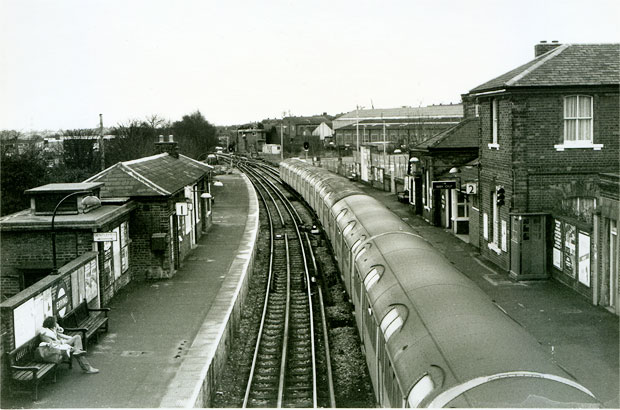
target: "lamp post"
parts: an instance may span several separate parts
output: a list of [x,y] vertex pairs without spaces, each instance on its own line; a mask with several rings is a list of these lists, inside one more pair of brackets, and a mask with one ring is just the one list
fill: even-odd
[[[71,197],[82,194],[88,194],[92,191],[77,191],[69,194],[62,198],[56,205],[53,212],[51,222],[52,246],[52,255],[53,265],[51,274],[53,275],[58,274],[56,252],[56,242],[55,221],[55,217],[58,210],[61,204],[66,200]],[[89,207],[94,206],[101,205],[101,202],[99,198],[95,196],[90,195],[82,198],[82,204]]]

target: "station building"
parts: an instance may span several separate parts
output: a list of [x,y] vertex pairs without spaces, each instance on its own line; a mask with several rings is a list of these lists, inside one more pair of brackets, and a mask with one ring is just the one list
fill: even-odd
[[479,123],[477,117],[471,117],[415,146],[409,152],[409,176],[406,184],[410,203],[413,212],[421,216],[431,224],[452,230],[454,234],[469,236],[470,214],[471,206],[475,207],[477,196],[477,173],[469,170],[477,168]]
[[161,137],[157,145],[160,154],[116,164],[81,183],[51,184],[27,190],[25,194],[31,197],[31,208],[0,218],[1,247],[0,274],[2,293],[0,312],[2,316],[1,345],[2,352],[10,350],[34,337],[45,316],[54,315],[63,317],[85,300],[90,308],[104,306],[130,281],[171,277],[211,224],[211,166],[179,154],[176,142]]
[[213,167],[179,154],[177,141],[160,136],[160,140],[155,144],[160,154],[131,161],[118,163],[90,178],[86,182],[104,182],[101,195],[107,203],[120,203],[131,200],[135,205],[135,210],[132,214],[130,222],[131,256],[136,265],[133,274],[136,279],[153,279],[171,277],[181,265],[184,259],[211,224],[211,206],[212,200],[210,180]]
[[618,287],[617,258],[617,210],[613,205],[617,197],[617,179],[607,174],[618,171],[620,134],[619,120],[620,44],[575,44],[541,43],[536,46],[533,60],[471,90],[468,95],[478,106],[480,125],[480,169],[479,192],[480,222],[480,250],[482,255],[510,273],[516,280],[552,277],[572,288],[596,304],[600,303],[617,312]]

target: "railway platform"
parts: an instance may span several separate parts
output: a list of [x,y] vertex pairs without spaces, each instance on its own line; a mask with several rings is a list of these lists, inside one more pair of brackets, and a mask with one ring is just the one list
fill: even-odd
[[399,202],[395,194],[375,189],[357,182],[355,186],[377,199],[403,219],[418,233],[444,254],[455,267],[472,280],[494,301],[538,340],[557,363],[593,392],[603,403],[604,408],[620,408],[619,385],[619,321],[617,316],[600,307],[593,305],[570,289],[552,280],[516,282],[508,276],[480,258],[476,248],[460,239],[447,230],[432,226],[421,218],[411,213],[409,205]]
[[228,316],[239,314],[239,302],[243,299],[245,280],[253,259],[255,241],[258,230],[258,201],[249,180],[244,176],[236,172],[232,174],[217,176],[224,186],[214,188],[213,224],[171,279],[131,283],[114,298],[111,304],[109,333],[90,346],[86,358],[101,372],[93,375],[83,374],[76,365],[73,369],[61,369],[56,383],[43,383],[40,388],[39,401],[33,402],[29,394],[11,395],[3,391],[1,395],[1,408],[116,408],[199,407],[205,391],[213,381],[211,366],[220,364],[223,354],[218,346],[226,345],[226,338],[230,337]]

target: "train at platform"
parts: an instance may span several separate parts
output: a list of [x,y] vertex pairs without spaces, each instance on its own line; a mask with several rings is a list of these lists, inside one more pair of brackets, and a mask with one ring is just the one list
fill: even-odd
[[366,194],[347,179],[297,159],[288,159],[280,163],[280,177],[313,208],[331,245],[349,296],[355,307],[355,317],[378,404],[383,407],[475,407],[494,408],[601,407],[594,394],[551,360],[550,356],[534,338],[486,295],[476,284],[460,272],[439,252],[399,217],[374,198]]

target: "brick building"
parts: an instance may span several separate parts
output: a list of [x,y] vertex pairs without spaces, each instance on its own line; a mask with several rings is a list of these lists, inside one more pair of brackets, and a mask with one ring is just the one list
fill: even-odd
[[466,119],[410,149],[410,159],[409,176],[407,183],[409,199],[413,212],[420,215],[431,224],[450,229],[456,234],[469,234],[469,218],[471,202],[476,193],[467,190],[467,183],[477,181],[477,173],[469,171],[478,156],[478,144],[479,122],[476,116]]
[[387,141],[390,150],[417,145],[436,134],[458,124],[463,119],[463,104],[448,104],[446,105],[433,105],[425,107],[408,107],[381,109],[362,109],[350,112],[335,118],[333,122],[334,142],[338,147],[350,147],[354,150],[357,146],[359,134],[359,145],[377,145]]
[[262,152],[262,149],[266,142],[266,130],[255,125],[253,126],[244,126],[238,129],[234,138],[235,148],[235,152],[240,153],[255,153]]
[[[131,275],[128,252],[129,240],[127,235],[130,215],[134,209],[134,205],[125,201],[114,204],[101,203],[88,207],[82,206],[82,200],[86,197],[100,197],[101,183],[74,183],[70,184],[50,184],[28,190],[24,193],[31,197],[31,208],[0,218],[1,246],[1,280],[3,300],[29,287],[51,273],[54,267],[59,268],[88,252],[96,252],[98,256],[98,271],[102,273],[97,280],[102,303],[107,303],[114,293],[130,281]],[[99,242],[96,237],[102,233],[113,233],[115,241]],[[52,211],[59,204],[56,214]]]
[[[597,303],[601,279],[597,276],[601,246],[594,218],[600,207],[602,173],[617,172],[619,164],[619,120],[620,44],[575,44],[541,43],[535,47],[535,56],[533,60],[471,90],[466,97],[476,102],[480,120],[480,170],[479,193],[480,219],[480,250],[483,255],[518,279],[554,277]],[[617,213],[610,212],[608,216],[617,218]],[[617,295],[617,278],[616,290],[606,291]]]
[[118,163],[90,178],[85,182],[105,182],[100,195],[108,203],[122,202],[130,199],[135,205],[135,210],[131,213],[129,237],[131,241],[131,258],[134,265],[133,274],[135,279],[171,277],[203,233],[211,224],[210,166],[178,153],[178,145],[171,136],[167,142],[162,136],[156,146],[160,154],[135,160]]

